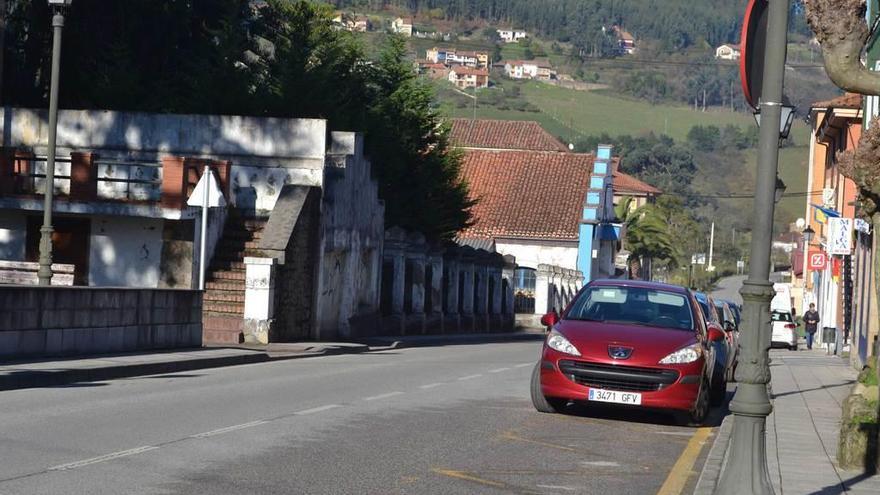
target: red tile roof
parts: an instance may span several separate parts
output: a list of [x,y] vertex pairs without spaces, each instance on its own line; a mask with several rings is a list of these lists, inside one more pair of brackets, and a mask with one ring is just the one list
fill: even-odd
[[489,150],[471,149],[464,154],[462,173],[469,185],[471,197],[479,200],[473,211],[476,224],[461,233],[466,237],[491,237],[536,238],[552,240],[577,240],[585,192],[588,191],[594,155],[548,151],[508,150]]
[[451,137],[454,144],[466,148],[508,149],[517,150],[558,151],[568,151],[567,147],[561,142],[542,128],[536,121],[520,121],[453,119]]
[[649,194],[654,195],[663,193],[662,191],[634,177],[622,172],[615,171],[613,174],[613,191],[622,195],[631,194]]
[[835,108],[858,109],[862,107],[862,95],[855,93],[846,93],[845,95],[826,101],[822,101],[813,103],[812,108]]

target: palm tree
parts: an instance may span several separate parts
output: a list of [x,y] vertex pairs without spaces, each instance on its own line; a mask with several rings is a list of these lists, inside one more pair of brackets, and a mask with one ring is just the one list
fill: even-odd
[[679,250],[672,236],[669,231],[667,223],[658,208],[652,204],[647,204],[637,208],[633,207],[634,197],[627,197],[615,207],[615,213],[623,226],[624,232],[623,245],[629,252],[628,264],[629,278],[650,280],[651,273],[648,269],[642,274],[643,265],[648,264],[655,259],[665,260],[668,264],[675,265],[679,256]]

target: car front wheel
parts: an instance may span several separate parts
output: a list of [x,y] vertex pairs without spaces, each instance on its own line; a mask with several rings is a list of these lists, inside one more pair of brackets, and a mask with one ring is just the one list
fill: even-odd
[[540,362],[534,367],[531,378],[531,399],[536,410],[543,413],[556,413],[562,410],[568,401],[564,399],[545,397],[542,392],[540,381],[540,368],[541,364]]

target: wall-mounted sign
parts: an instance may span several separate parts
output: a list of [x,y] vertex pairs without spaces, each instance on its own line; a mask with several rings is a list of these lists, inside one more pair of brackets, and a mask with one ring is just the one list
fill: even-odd
[[830,255],[850,255],[852,250],[852,241],[853,219],[837,217],[839,218],[828,218],[829,226],[828,251]]
[[827,257],[823,252],[819,251],[810,251],[808,257],[808,268],[813,271],[825,271],[827,264]]

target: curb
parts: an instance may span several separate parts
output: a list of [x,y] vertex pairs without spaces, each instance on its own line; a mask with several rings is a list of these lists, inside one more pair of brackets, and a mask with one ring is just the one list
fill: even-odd
[[457,334],[430,336],[409,336],[405,337],[395,336],[382,336],[360,339],[356,342],[368,345],[371,351],[379,351],[395,349],[451,345],[460,345],[507,342],[514,341],[543,341],[547,335],[542,331],[540,333],[534,332],[522,332],[487,334]]
[[232,366],[331,355],[368,352],[367,346],[338,347],[332,346],[325,348],[315,345],[314,350],[308,349],[298,352],[269,353],[255,349],[249,354],[189,359],[147,363],[110,365],[92,368],[49,370],[22,370],[0,375],[0,391],[60,386],[142,376],[165,374]]
[[730,444],[731,434],[733,423],[733,414],[728,414],[723,420],[710,450],[708,454],[693,493],[695,495],[712,495],[719,480],[724,463],[726,462],[728,449]]

